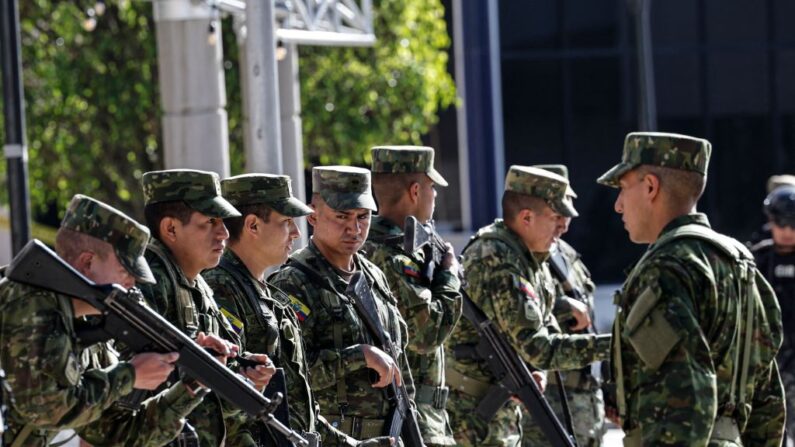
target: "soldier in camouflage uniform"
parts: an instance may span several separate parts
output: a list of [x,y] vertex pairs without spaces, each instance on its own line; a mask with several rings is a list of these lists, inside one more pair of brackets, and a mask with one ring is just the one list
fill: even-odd
[[[312,389],[320,407],[320,414],[335,427],[355,439],[376,438],[389,445],[389,438],[380,438],[385,429],[385,419],[390,409],[384,388],[395,378],[402,380],[411,396],[413,392],[412,378],[404,353],[395,359],[373,345],[373,338],[366,329],[352,302],[345,293],[349,281],[355,272],[361,271],[370,285],[384,326],[398,346],[405,349],[408,338],[406,326],[399,313],[383,272],[358,253],[368,234],[371,214],[376,208],[370,189],[370,172],[364,169],[341,166],[314,167],[312,205],[314,213],[307,218],[315,230],[309,246],[293,254],[288,261],[271,279],[272,283],[288,293],[301,324],[307,351]],[[341,445],[340,440],[326,439],[323,445]],[[378,374],[377,382],[372,382],[372,369]]]
[[373,189],[380,208],[379,215],[374,217],[365,250],[370,260],[383,270],[398,301],[398,306],[411,334],[407,355],[415,381],[415,399],[418,409],[418,420],[426,445],[455,445],[445,408],[449,389],[445,383],[445,357],[443,345],[452,332],[461,314],[461,298],[457,262],[450,244],[442,264],[432,272],[432,281],[423,272],[428,262],[422,249],[408,254],[403,247],[403,225],[407,216],[415,216],[422,224],[431,221],[435,204],[435,185],[447,186],[447,182],[433,167],[434,150],[428,147],[394,146],[372,148]]
[[[463,251],[466,290],[473,301],[490,318],[529,365],[539,369],[576,369],[606,358],[610,344],[609,335],[579,334],[562,334],[552,313],[556,292],[546,261],[561,219],[578,215],[571,201],[571,190],[566,179],[549,171],[523,166],[512,166],[507,174],[502,204],[504,217],[478,231]],[[455,356],[448,361],[447,378],[452,391],[448,408],[458,445],[518,446],[521,442],[521,411],[517,402],[510,400],[498,406],[479,405],[489,393],[496,381],[485,362],[473,352],[479,334],[469,321],[461,321],[448,344]]]
[[706,215],[696,212],[696,204],[704,190],[711,146],[708,141],[683,135],[639,132],[627,135],[621,162],[599,178],[598,183],[621,189],[615,204],[632,242],[651,245],[629,274],[621,291],[616,294],[617,313],[613,329],[612,367],[617,390],[617,406],[626,446],[656,445],[721,446],[781,446],[784,422],[784,397],[775,357],[781,343],[781,314],[773,292],[756,268],[751,255],[742,243],[711,230]]
[[[305,438],[316,436],[315,403],[308,381],[308,369],[298,321],[288,295],[265,281],[265,270],[281,265],[287,258],[292,248],[292,242],[301,235],[293,219],[311,214],[312,209],[291,195],[290,177],[278,175],[247,174],[223,180],[221,184],[223,196],[239,210],[242,216],[224,219],[231,235],[229,245],[217,267],[202,274],[213,291],[221,311],[231,322],[239,337],[241,350],[265,353],[275,361],[277,367],[284,367],[288,391],[291,428],[304,433]],[[250,422],[246,430],[256,439],[267,439],[267,429],[263,422]]]
[[[0,283],[0,354],[14,398],[13,404],[9,402],[8,425],[1,443],[17,446],[44,446],[62,429],[79,428],[108,415],[108,408],[120,398],[131,392],[133,388],[154,389],[171,373],[178,354],[145,353],[136,355],[129,361],[103,365],[104,369],[85,369],[80,360],[81,354],[75,327],[75,318],[98,314],[98,310],[83,301],[3,279]],[[85,196],[77,195],[72,200],[56,237],[56,252],[67,262],[90,279],[98,283],[117,283],[125,287],[133,287],[135,280],[153,282],[154,278],[142,254],[149,234],[146,228],[115,209]],[[148,428],[140,435],[146,439],[148,435],[174,437],[181,427],[184,410],[197,403],[180,384],[169,396],[149,409],[160,414],[160,424]]]
[[[563,333],[586,334],[595,332],[592,323],[595,285],[591,279],[590,273],[576,250],[561,238],[567,231],[572,217],[566,217],[560,220],[550,252],[549,266],[557,291],[557,297],[552,311]],[[599,379],[593,376],[590,365],[584,368],[561,372],[574,432],[579,445],[583,447],[600,446],[605,432],[605,418],[604,401]],[[525,447],[550,445],[540,428],[525,409],[523,413],[523,432],[522,443]],[[549,374],[545,396],[561,422],[565,418],[557,375]],[[563,165],[534,165],[568,179],[568,168]]]
[[[205,269],[216,267],[221,257],[229,234],[221,219],[240,216],[239,212],[221,196],[220,182],[217,173],[185,169],[148,172],[143,175],[146,220],[153,236],[146,250],[146,258],[157,281],[156,285],[140,284],[143,294],[150,306],[189,336],[194,338],[200,332],[219,336],[235,344],[233,352],[238,349],[239,340],[228,321],[220,312],[209,287],[200,273]],[[244,413],[211,392],[187,419],[195,427],[201,446],[216,447],[220,445],[255,446],[256,442],[244,433],[238,435],[228,428],[242,428]],[[240,371],[259,388],[263,388],[275,371],[273,364],[265,354],[252,354],[247,356],[263,364],[253,368],[245,368]]]

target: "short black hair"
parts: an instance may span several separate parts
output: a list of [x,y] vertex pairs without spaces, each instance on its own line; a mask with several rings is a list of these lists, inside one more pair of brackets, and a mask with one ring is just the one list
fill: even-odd
[[241,216],[237,217],[232,217],[224,219],[224,223],[229,231],[230,237],[230,241],[235,242],[239,241],[243,228],[245,219],[248,215],[252,214],[260,218],[267,223],[273,210],[272,208],[267,205],[262,203],[257,204],[241,205],[236,206],[236,209],[240,212]]
[[160,202],[146,205],[144,211],[145,219],[146,223],[150,230],[153,238],[160,239],[159,229],[161,220],[167,217],[176,218],[184,225],[190,222],[191,215],[196,211],[183,201],[170,201],[166,202]]
[[511,221],[524,209],[529,209],[538,214],[543,212],[546,201],[538,197],[531,196],[513,191],[505,191],[502,198],[503,219],[506,221]]

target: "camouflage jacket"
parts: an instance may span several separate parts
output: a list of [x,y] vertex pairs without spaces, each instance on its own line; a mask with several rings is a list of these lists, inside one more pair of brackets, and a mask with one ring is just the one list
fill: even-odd
[[2,279],[0,283],[0,362],[3,366],[14,400],[7,414],[8,428],[3,436],[3,443],[9,446],[27,425],[32,430],[21,445],[30,446],[43,446],[62,429],[77,428],[96,420],[117,400],[132,392],[135,374],[133,366],[123,361],[107,368],[84,370],[79,361],[80,353],[74,327],[74,314],[70,297]]
[[[347,284],[337,271],[320,253],[311,240],[307,247],[293,254],[285,265],[269,279],[271,283],[288,293],[298,316],[304,336],[310,370],[310,381],[322,415],[328,419],[352,416],[373,419],[382,419],[389,413],[390,405],[383,389],[372,388],[371,371],[366,366],[361,344],[374,344],[373,339],[361,320],[353,304],[345,294]],[[407,327],[398,310],[383,273],[361,255],[354,255],[355,268],[364,272],[375,296],[384,326],[400,349],[404,350],[408,340]],[[413,397],[413,381],[405,354],[402,350],[397,361],[409,394]],[[300,263],[326,281],[320,285],[293,263]]]
[[[153,447],[165,445],[174,439],[181,432],[185,419],[201,401],[201,397],[193,396],[181,382],[176,384],[143,402],[135,413],[131,413],[127,410],[114,406],[103,412],[100,419],[76,430],[80,437],[94,447],[111,446],[149,446]],[[83,350],[80,363],[87,368],[101,368],[117,364],[119,360],[118,354],[110,342],[93,345]]]
[[[736,424],[744,446],[781,446],[784,420],[783,393],[774,357],[781,341],[780,311],[769,286],[752,264],[742,264],[728,255],[712,242],[692,236],[672,238],[673,232],[694,226],[710,232],[710,240],[745,249],[740,243],[711,231],[706,215],[691,214],[678,217],[668,224],[631,272],[621,291],[616,294],[617,313],[614,325],[613,374],[617,382],[619,406],[624,430],[644,445],[737,445],[726,439],[726,430],[718,430],[716,420],[723,419]],[[755,282],[761,298],[746,299],[740,292],[739,279],[749,277]],[[741,350],[748,356],[747,382],[742,383],[739,361]],[[745,334],[753,334],[745,345]]]
[[[227,339],[237,344],[239,340],[228,322],[219,311],[211,290],[200,274],[192,284],[185,276],[166,246],[156,239],[152,239],[146,251],[146,259],[157,281],[154,285],[138,283],[143,295],[149,305],[165,318],[192,338],[200,331]],[[238,425],[243,414],[231,404],[223,400],[214,393],[210,393],[190,415],[188,419],[198,433],[201,446],[214,447],[220,445],[227,436],[227,426]]]
[[[270,356],[278,367],[284,368],[288,391],[288,401],[290,409],[291,427],[296,430],[315,431],[315,403],[309,383],[305,349],[297,318],[287,295],[273,285],[261,282],[252,276],[244,264],[230,249],[224,253],[220,266],[202,273],[214,292],[216,300],[223,314],[229,319],[241,340],[241,350],[264,353]],[[248,289],[241,286],[236,278],[225,269],[234,269],[239,278],[246,280]],[[247,297],[247,289],[255,292],[257,296]]]
[[[516,233],[510,230],[500,218],[494,223],[481,229],[472,239],[463,252],[463,266],[465,270],[466,289],[470,297],[506,336],[526,362],[538,369],[576,369],[607,357],[610,345],[610,335],[579,334],[575,335],[561,334],[552,312],[556,291],[545,261],[547,254],[532,254]],[[469,359],[461,359],[452,365],[458,372],[481,382],[492,383],[494,379],[488,367],[482,362]],[[448,346],[476,344],[480,337],[470,321],[461,321]]]
[[[412,366],[417,390],[416,400],[420,414],[419,421],[425,441],[434,444],[442,444],[453,439],[447,432],[446,425],[432,422],[445,420],[444,414],[433,416],[426,413],[444,413],[444,408],[435,408],[434,401],[438,387],[445,387],[445,357],[443,345],[452,332],[461,315],[461,305],[460,282],[457,276],[446,270],[440,268],[436,270],[433,281],[429,281],[419,273],[425,261],[422,250],[408,255],[402,248],[403,229],[383,218],[375,215],[372,220],[369,238],[364,248],[370,260],[384,271],[392,291],[398,299],[398,307],[412,335],[408,346],[407,357]],[[400,240],[397,244],[388,241],[392,240]]]
[[[582,261],[579,253],[569,244],[561,239],[557,239],[550,250],[551,257],[558,253],[565,263],[568,270],[568,284],[564,284],[555,274],[550,265],[550,270],[553,280],[558,287],[558,291],[553,313],[561,328],[564,333],[574,333],[570,328],[571,310],[559,304],[564,296],[576,299],[586,305],[593,318],[595,284],[592,280],[590,272]],[[580,333],[588,332],[589,329],[582,329]],[[577,289],[575,293],[572,289]]]

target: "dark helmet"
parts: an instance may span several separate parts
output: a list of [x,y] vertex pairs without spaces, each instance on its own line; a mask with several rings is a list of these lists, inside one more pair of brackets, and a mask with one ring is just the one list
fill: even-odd
[[795,186],[785,185],[775,189],[768,195],[764,201],[764,212],[772,222],[779,226],[789,226],[795,229]]

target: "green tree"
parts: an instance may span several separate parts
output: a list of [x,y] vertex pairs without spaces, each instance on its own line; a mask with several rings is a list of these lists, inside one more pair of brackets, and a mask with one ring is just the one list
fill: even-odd
[[[121,0],[105,2],[104,15],[95,14],[96,1],[20,0],[31,196],[34,211],[41,214],[62,207],[74,193],[86,193],[142,217],[141,174],[148,170],[162,168],[161,130],[155,34],[151,3]],[[401,144],[417,143],[437,120],[437,110],[454,102],[454,83],[446,71],[448,39],[440,0],[380,0],[374,5],[377,42],[373,48],[300,47],[301,84],[306,161],[310,164],[363,163],[371,146],[384,143]],[[240,173],[243,167],[242,126],[237,45],[229,18],[223,21],[232,173]],[[5,182],[5,163],[0,165],[0,181]],[[0,201],[8,201],[3,192]]]

